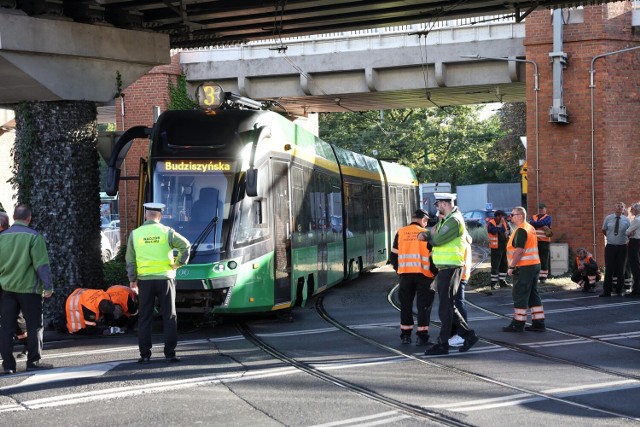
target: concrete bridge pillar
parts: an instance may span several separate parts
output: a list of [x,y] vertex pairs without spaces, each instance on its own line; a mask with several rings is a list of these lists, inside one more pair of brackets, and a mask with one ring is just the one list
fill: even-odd
[[617,2],[586,7],[582,10],[564,10],[563,17],[564,51],[567,55],[567,65],[563,75],[564,98],[569,124],[550,123],[549,110],[553,103],[553,70],[550,54],[553,50],[552,16],[549,10],[539,9],[526,17],[525,57],[538,63],[540,76],[539,107],[539,147],[535,146],[535,122],[533,81],[527,80],[527,106],[528,214],[537,213],[537,204],[544,202],[553,218],[554,242],[567,242],[571,251],[583,246],[593,253],[600,265],[604,265],[604,239],[600,229],[605,216],[613,212],[614,203],[622,200],[627,206],[640,200],[640,188],[634,181],[640,154],[638,139],[640,126],[640,50],[608,56],[595,63],[593,147],[592,138],[590,71],[591,61],[597,55],[639,45],[640,37],[632,28],[631,2]]

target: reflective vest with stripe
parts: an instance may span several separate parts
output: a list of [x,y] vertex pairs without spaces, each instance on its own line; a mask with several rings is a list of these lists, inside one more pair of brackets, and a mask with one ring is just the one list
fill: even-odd
[[472,252],[471,245],[465,244],[465,262],[462,271],[461,276],[461,280],[463,281],[467,281],[470,279],[470,275],[472,267]]
[[465,261],[463,237],[465,232],[464,221],[460,212],[456,209],[449,214],[446,218],[438,223],[436,227],[437,232],[441,229],[442,225],[451,217],[456,217],[459,230],[459,235],[445,244],[433,247],[432,254],[433,260],[436,267],[447,266],[463,266]]
[[584,260],[582,260],[578,257],[576,257],[576,263],[577,267],[584,266],[587,264],[589,264],[591,262],[592,258],[591,256],[587,256]]
[[[102,300],[110,300],[109,296],[105,291],[93,289],[78,288],[67,298],[66,305],[66,312],[67,328],[70,333],[74,333],[89,326],[95,326],[100,317],[99,304]],[[94,313],[94,319],[85,319],[83,309],[84,308]]]
[[[546,236],[542,227],[537,229],[536,230],[536,234],[538,241],[542,241],[549,242],[551,241],[551,238]],[[547,214],[543,215],[536,214],[532,216],[532,219],[537,222],[547,216]]]
[[132,232],[135,251],[137,272],[139,277],[150,276],[165,276],[170,278],[175,277],[175,272],[171,266],[173,262],[173,251],[168,242],[168,236],[169,228],[159,223],[154,223],[141,226]]
[[135,293],[130,287],[121,285],[116,285],[109,287],[106,291],[110,298],[113,303],[119,305],[122,309],[124,315],[129,317],[137,313],[130,313],[128,309],[129,307],[129,300],[135,300]]
[[430,270],[430,259],[429,261],[430,252],[425,241],[418,241],[418,234],[427,230],[415,224],[411,224],[398,230],[398,274],[416,273],[420,273],[427,277],[435,277]]
[[[536,232],[533,226],[526,222],[524,222],[517,227],[524,229],[527,234],[527,238],[522,256],[516,266],[526,266],[540,264],[538,252]],[[514,230],[507,244],[507,256],[509,265],[512,265],[513,257],[516,248],[513,245],[513,240],[517,230]]]
[[[489,241],[489,247],[492,249],[497,249],[499,246],[498,241],[499,243],[498,235],[497,233],[493,234],[492,233],[488,233]],[[506,221],[502,217],[500,224],[502,226],[507,230],[507,226]],[[489,222],[490,223],[497,227],[499,225],[495,222],[495,218],[491,218]]]

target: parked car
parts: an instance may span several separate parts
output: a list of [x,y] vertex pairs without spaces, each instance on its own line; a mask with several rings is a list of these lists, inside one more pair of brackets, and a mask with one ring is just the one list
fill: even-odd
[[101,247],[102,259],[103,263],[106,262],[110,261],[113,257],[114,255],[114,251],[111,244],[110,240],[103,230],[101,233]]
[[113,220],[108,224],[107,228],[111,229],[120,228],[120,220]]
[[467,227],[470,228],[485,227],[487,223],[488,219],[493,218],[495,211],[493,210],[472,210],[464,213],[463,218]]

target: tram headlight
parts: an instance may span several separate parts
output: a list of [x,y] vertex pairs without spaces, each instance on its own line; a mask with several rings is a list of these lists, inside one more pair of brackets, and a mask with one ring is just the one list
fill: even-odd
[[223,272],[225,269],[225,265],[220,263],[221,264],[214,264],[212,268],[214,272]]
[[229,261],[227,264],[227,267],[232,270],[237,268],[237,262],[233,261]]

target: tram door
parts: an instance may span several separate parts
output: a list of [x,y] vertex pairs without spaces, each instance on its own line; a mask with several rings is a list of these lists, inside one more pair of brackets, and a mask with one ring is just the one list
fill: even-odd
[[[314,173],[314,188],[312,204],[313,211],[312,213],[316,231],[318,282],[316,285],[316,289],[323,286],[327,285],[328,281],[328,234],[330,231],[330,222],[328,210],[328,197],[331,191],[330,180],[325,174],[319,173]],[[309,297],[313,294],[314,289],[308,289]]]
[[273,179],[272,196],[274,224],[275,264],[275,273],[274,304],[280,304],[292,301],[291,286],[291,225],[289,185],[289,172],[287,164],[279,161],[273,161],[272,166],[272,175]]
[[366,259],[364,263],[365,266],[370,266],[375,262],[374,257],[374,238],[375,228],[374,219],[375,209],[373,195],[372,191],[373,189],[371,185],[365,185],[365,189],[364,193],[365,197],[365,204],[367,215],[364,215],[366,223],[365,233],[366,249]]

